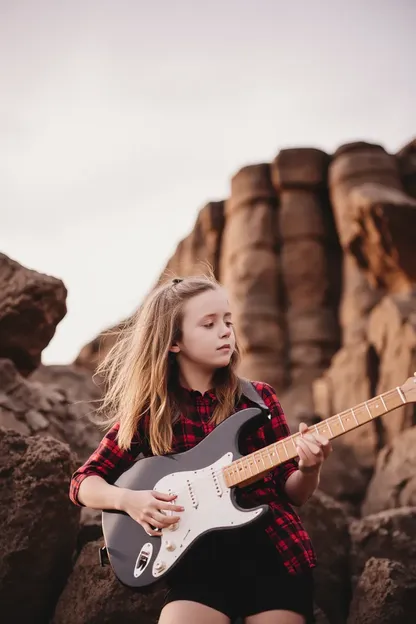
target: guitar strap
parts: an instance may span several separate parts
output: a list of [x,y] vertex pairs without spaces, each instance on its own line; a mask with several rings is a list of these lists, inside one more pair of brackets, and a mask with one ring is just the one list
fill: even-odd
[[268,417],[270,420],[271,416],[269,410],[260,394],[256,389],[251,381],[240,377],[240,382],[243,395],[251,401],[258,405],[262,410],[268,412]]

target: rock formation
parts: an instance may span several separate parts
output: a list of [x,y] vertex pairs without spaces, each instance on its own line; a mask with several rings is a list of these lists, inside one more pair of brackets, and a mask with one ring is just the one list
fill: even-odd
[[[301,420],[311,423],[348,409],[401,384],[416,370],[416,255],[412,249],[416,222],[416,144],[413,140],[395,155],[389,154],[381,146],[362,142],[341,146],[332,156],[314,148],[283,149],[272,162],[245,166],[232,177],[229,198],[205,205],[197,215],[195,227],[179,244],[158,281],[180,274],[184,276],[211,270],[228,289],[235,314],[235,323],[244,352],[241,374],[270,382],[276,389],[293,431]],[[102,543],[99,512],[76,508],[67,500],[71,470],[91,453],[102,435],[93,417],[102,395],[99,383],[91,374],[116,339],[123,322],[86,344],[72,366],[42,366],[41,355],[66,311],[66,289],[60,280],[34,272],[0,254],[0,596],[2,615],[12,613],[14,620],[29,624],[90,624],[122,622],[155,623],[163,598],[163,586],[145,595],[129,591],[116,581],[110,567],[98,567],[97,549]],[[415,621],[416,563],[416,486],[415,473],[416,411],[413,403],[405,405],[333,441],[334,451],[322,470],[320,489],[299,512],[317,550],[319,565],[316,571],[316,620],[323,624],[373,624]]]

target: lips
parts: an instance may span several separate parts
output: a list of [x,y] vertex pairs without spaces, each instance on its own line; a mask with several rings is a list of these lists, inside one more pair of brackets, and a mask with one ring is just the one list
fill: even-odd
[[221,346],[223,347],[218,348],[218,350],[228,350],[232,347],[231,346],[230,344],[226,344],[226,345]]

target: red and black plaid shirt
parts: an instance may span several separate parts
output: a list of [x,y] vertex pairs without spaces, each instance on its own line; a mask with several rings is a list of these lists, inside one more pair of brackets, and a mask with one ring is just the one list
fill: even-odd
[[[240,491],[239,501],[242,506],[252,507],[268,503],[272,512],[271,518],[266,527],[266,531],[276,547],[288,571],[293,574],[299,573],[316,565],[315,553],[309,537],[285,492],[285,483],[288,478],[298,467],[296,460],[289,460],[272,471],[254,485]],[[81,482],[88,476],[99,475],[111,484],[126,470],[130,467],[140,453],[147,457],[152,455],[146,436],[138,429],[129,450],[121,450],[117,443],[118,423],[103,438],[97,449],[83,465],[73,474],[70,487],[70,499],[79,506],[78,493]],[[183,394],[186,401],[186,409],[173,426],[173,443],[172,452],[178,453],[188,450],[196,445],[214,429],[215,425],[210,422],[217,400],[214,392],[209,391],[202,395],[197,391],[183,389]],[[250,453],[289,435],[290,431],[282,408],[272,387],[263,382],[252,382],[262,397],[270,412],[271,418],[240,442],[243,454]],[[243,396],[237,405],[235,412],[256,405]]]

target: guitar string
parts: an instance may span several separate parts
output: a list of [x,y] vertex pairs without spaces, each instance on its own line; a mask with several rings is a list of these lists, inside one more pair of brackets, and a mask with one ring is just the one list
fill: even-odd
[[[372,399],[363,402],[352,408],[343,411],[316,424],[309,427],[309,430],[314,430],[316,426],[318,429],[328,427],[327,422],[334,419],[335,423],[337,419],[342,421],[342,418],[356,411],[361,409],[365,409],[366,405],[377,402],[382,400],[378,397],[373,397]],[[234,463],[243,463],[250,455],[261,454],[269,447],[277,444],[288,443],[286,442],[292,443],[302,434],[296,433],[277,441],[276,442],[266,446],[236,460],[230,464],[226,465],[222,469],[218,470],[214,473],[216,477],[223,475],[224,468],[228,468]],[[393,389],[382,394],[383,398],[387,399],[391,395],[397,395],[397,389]],[[278,464],[265,470],[271,470],[297,456],[297,454],[290,458],[288,457]],[[372,417],[371,419],[362,423],[357,426],[361,426],[370,422],[374,419]],[[255,477],[261,473],[257,473],[247,478]],[[253,465],[258,465],[254,461],[253,459]],[[358,427],[355,425],[352,430]],[[333,436],[329,439],[331,439],[337,436]],[[386,414],[389,412],[385,411],[384,413]],[[374,418],[378,418],[377,414]],[[348,430],[344,432],[348,434]],[[379,415],[382,416],[383,414]]]

